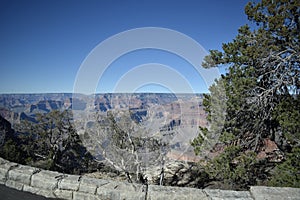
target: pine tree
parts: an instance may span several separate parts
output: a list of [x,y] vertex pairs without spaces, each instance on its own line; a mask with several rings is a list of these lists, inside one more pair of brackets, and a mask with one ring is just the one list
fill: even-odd
[[[300,36],[300,23],[299,25],[300,2],[296,0],[276,0],[270,1],[266,0],[262,0],[262,2],[256,3],[249,2],[245,7],[245,11],[250,21],[256,23],[257,28],[253,30],[247,25],[243,26],[238,30],[238,34],[232,42],[227,43],[222,46],[223,51],[211,50],[209,55],[204,60],[203,67],[215,67],[223,65],[228,66],[228,72],[217,81],[216,84],[222,83],[225,90],[226,97],[222,98],[226,103],[226,119],[219,138],[227,147],[232,145],[239,146],[240,152],[247,152],[251,151],[255,153],[259,152],[264,146],[264,139],[269,139],[276,142],[281,151],[286,151],[290,152],[300,144],[299,129],[299,119],[300,111],[299,107],[300,77],[300,46],[299,42]],[[205,133],[206,137],[201,134],[191,143],[195,148],[197,154],[200,149],[208,135],[217,135],[214,129],[209,128]],[[210,88],[210,94],[205,97],[205,106],[208,112],[208,116],[212,115],[213,99],[215,92],[215,85]],[[227,162],[231,163],[235,156],[227,158]],[[216,123],[209,118],[210,123]],[[242,154],[236,154],[238,159]],[[223,171],[222,167],[216,170]],[[234,173],[235,167],[230,171]],[[224,175],[224,179],[229,178]],[[252,184],[253,180],[248,182]]]

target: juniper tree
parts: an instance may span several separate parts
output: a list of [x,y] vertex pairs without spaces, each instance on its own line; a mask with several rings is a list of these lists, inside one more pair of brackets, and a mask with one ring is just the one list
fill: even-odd
[[27,153],[27,164],[36,165],[43,168],[60,171],[68,173],[77,173],[86,172],[90,170],[96,170],[94,169],[89,169],[89,165],[96,166],[91,155],[82,144],[81,140],[76,132],[76,131],[72,122],[72,116],[70,111],[66,110],[64,111],[54,110],[47,113],[37,113],[36,122],[23,121],[23,125],[19,126],[19,132],[26,132],[22,136],[23,141],[22,146],[23,150]]

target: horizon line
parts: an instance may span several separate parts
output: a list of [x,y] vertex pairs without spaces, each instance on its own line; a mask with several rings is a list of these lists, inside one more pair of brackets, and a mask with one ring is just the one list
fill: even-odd
[[90,94],[79,93],[65,92],[31,92],[33,93],[27,92],[23,92],[25,93],[19,92],[12,93],[14,92],[10,93],[0,93],[0,95],[22,95],[39,94],[70,94],[83,95],[88,96],[92,95],[107,94],[207,94],[210,92],[193,92],[195,93],[187,92],[178,92],[174,93],[170,92],[102,92]]

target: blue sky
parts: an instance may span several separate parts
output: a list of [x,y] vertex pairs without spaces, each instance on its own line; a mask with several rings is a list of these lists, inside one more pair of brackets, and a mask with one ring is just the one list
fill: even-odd
[[[57,92],[73,92],[73,88],[79,68],[91,51],[101,42],[114,35],[127,30],[145,27],[159,27],[171,29],[182,33],[194,39],[206,49],[221,49],[221,44],[232,40],[237,33],[237,29],[248,22],[244,10],[247,0],[229,0],[225,1],[213,0],[206,1],[198,0],[193,1],[189,0],[147,0],[136,1],[126,0],[100,0],[96,1],[90,0],[86,1],[56,0],[30,0],[26,1],[2,0],[0,4],[0,23],[1,27],[0,36],[0,93],[34,93]],[[207,92],[207,88],[195,74],[195,70],[183,59],[171,53],[153,49],[148,49],[128,53],[112,63],[100,80],[96,92],[113,92],[115,85],[124,74],[139,65],[147,63],[159,63],[167,65],[177,71],[188,80],[195,92]],[[168,86],[158,86],[154,84],[141,86],[137,91],[161,92],[168,91]]]

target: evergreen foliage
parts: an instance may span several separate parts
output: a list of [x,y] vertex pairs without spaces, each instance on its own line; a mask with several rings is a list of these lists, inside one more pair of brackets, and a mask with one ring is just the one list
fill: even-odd
[[64,111],[54,110],[47,113],[37,113],[37,122],[21,121],[20,125],[17,128],[17,134],[11,135],[6,141],[1,151],[1,155],[5,158],[18,163],[29,165],[51,170],[74,174],[79,174],[86,172],[92,171],[97,169],[97,164],[92,156],[83,145],[73,125],[71,112],[66,110]]
[[268,183],[269,186],[282,187],[295,187],[300,188],[300,172],[299,174],[300,168],[300,161],[299,163],[300,157],[300,148],[298,147],[297,147],[293,149],[291,153],[288,153],[286,157],[286,161],[276,166],[271,178]]
[[[257,29],[253,30],[247,25],[243,26],[238,30],[238,34],[232,42],[227,43],[222,46],[223,51],[211,50],[209,55],[204,59],[203,68],[215,67],[224,65],[228,66],[228,70],[210,89],[210,94],[205,96],[204,103],[211,124],[219,123],[219,118],[211,118],[214,105],[213,99],[216,93],[217,84],[224,88],[226,96],[221,99],[226,103],[226,118],[223,126],[219,133],[210,126],[207,130],[200,127],[201,133],[192,143],[197,154],[201,153],[201,148],[211,136],[220,136],[219,139],[227,149],[210,162],[209,166],[213,166],[208,172],[212,178],[232,183],[240,182],[241,187],[257,183],[257,178],[266,171],[266,165],[261,165],[259,170],[255,166],[253,156],[264,149],[264,139],[268,138],[276,143],[280,151],[287,154],[285,161],[277,166],[275,171],[277,178],[271,178],[272,185],[280,186],[283,182],[277,184],[275,180],[286,180],[289,176],[285,173],[281,173],[282,169],[289,170],[289,175],[300,173],[299,160],[292,159],[297,155],[296,150],[300,143],[300,123],[299,119],[300,113],[299,105],[300,79],[300,46],[299,42],[300,36],[300,2],[296,0],[287,1],[283,0],[263,0],[258,3],[249,2],[244,9],[248,19],[258,25]],[[294,178],[293,184],[287,184],[299,188],[299,178]],[[239,174],[249,174],[242,182]],[[237,165],[231,165],[232,160],[237,160]]]

